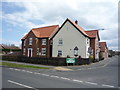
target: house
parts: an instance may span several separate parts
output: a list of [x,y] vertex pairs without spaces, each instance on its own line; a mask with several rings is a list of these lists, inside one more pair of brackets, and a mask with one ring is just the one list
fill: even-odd
[[15,52],[20,51],[20,48],[14,45],[12,45],[0,44],[1,53],[0,51],[0,53],[5,54],[11,53]]
[[104,59],[108,58],[108,50],[106,42],[101,42],[99,43],[100,47],[100,55],[102,59]]
[[44,27],[38,28],[34,28],[29,32],[21,39],[22,41],[22,54],[29,57],[51,57],[52,55],[52,41],[51,39],[55,32],[58,30],[59,26],[60,25],[53,25],[51,26]]
[[72,22],[71,20],[67,19],[66,19],[64,23],[63,23],[59,29],[55,34],[52,39],[53,41],[53,47],[52,56],[55,57],[59,57],[57,56],[64,57],[77,57],[81,56],[83,58],[89,58],[88,48],[90,47],[90,38],[88,34],[87,34],[83,28],[78,25],[78,21]]
[[94,57],[95,60],[99,60],[99,55],[100,51],[99,44],[100,39],[98,30],[91,30],[87,31],[84,31],[89,35],[90,39],[90,47],[92,48],[93,52],[92,53]]
[[99,39],[100,41],[98,30],[94,30],[86,31],[81,27],[78,25],[78,21],[73,22],[69,19],[67,18],[61,26],[60,28],[59,25],[47,26],[48,27],[35,28],[33,29],[29,32],[21,39],[22,41],[22,54],[29,57],[77,57],[81,56],[83,58],[89,58],[90,54],[89,51],[88,53],[90,46],[92,49],[93,53],[92,53],[95,59],[99,59],[99,50],[100,52],[99,45]]

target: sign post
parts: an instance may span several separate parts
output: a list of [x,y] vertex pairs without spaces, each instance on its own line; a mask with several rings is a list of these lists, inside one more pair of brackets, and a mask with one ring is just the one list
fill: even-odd
[[75,62],[75,58],[66,58],[66,62],[68,66],[68,63],[73,63],[74,66]]
[[93,51],[92,47],[89,47],[88,49],[88,53],[90,54],[91,57],[91,55],[93,52]]

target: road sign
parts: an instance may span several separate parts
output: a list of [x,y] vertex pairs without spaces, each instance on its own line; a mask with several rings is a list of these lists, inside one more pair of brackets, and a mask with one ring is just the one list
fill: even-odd
[[92,53],[92,47],[89,47],[88,49],[88,53]]
[[66,63],[75,63],[75,58],[66,58]]

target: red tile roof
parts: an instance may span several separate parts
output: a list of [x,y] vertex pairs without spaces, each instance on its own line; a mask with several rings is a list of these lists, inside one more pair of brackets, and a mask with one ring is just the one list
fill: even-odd
[[96,38],[97,34],[98,36],[99,41],[100,40],[98,32],[98,30],[88,30],[90,31],[85,31],[88,35],[90,38]]
[[99,42],[100,47],[100,51],[103,52],[105,52],[105,46],[107,50],[107,46],[106,42]]
[[[97,34],[98,35],[98,39],[100,40],[98,32],[98,30],[94,30],[86,31],[84,29],[74,22],[73,22],[69,19],[67,18],[66,20],[59,29],[59,25],[47,26],[48,27],[35,28],[31,30],[34,34],[36,37],[41,38],[47,38],[45,37],[50,38],[53,36],[54,37],[60,29],[61,27],[62,29],[62,27],[66,22],[67,21],[69,21],[74,27],[75,25],[75,29],[76,28],[84,35],[91,38],[96,38]],[[25,39],[28,35],[30,32],[29,33],[25,35],[22,39]]]
[[[53,34],[59,29],[59,25],[53,25],[51,26],[43,27],[39,28],[35,28],[31,30],[37,38],[47,38],[52,37]],[[25,39],[28,35],[30,32],[26,34],[22,39]]]
[[25,39],[28,35],[28,32],[27,34],[21,39]]
[[15,46],[9,46],[1,44],[0,45],[0,49],[21,49],[19,47]]
[[86,33],[84,29],[74,22],[72,22],[69,18],[68,20],[77,28],[86,36],[88,36],[88,34]]

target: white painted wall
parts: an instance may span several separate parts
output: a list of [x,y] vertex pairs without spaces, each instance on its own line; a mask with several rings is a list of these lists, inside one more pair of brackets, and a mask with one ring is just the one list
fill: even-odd
[[[77,46],[79,50],[78,51],[78,55],[79,55],[83,58],[87,58],[89,57],[88,50],[89,45],[90,47],[90,42],[89,38],[85,37],[82,33],[80,33],[68,20],[56,35],[53,39],[53,48],[52,55],[53,57],[57,57],[58,53],[58,50],[62,50],[62,57],[67,57],[68,54],[70,57],[75,57],[74,54],[74,48]],[[64,39],[63,40],[63,45],[61,46],[60,47],[58,43],[60,38]],[[88,45],[87,43],[87,38],[89,43]]]

